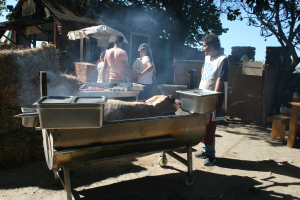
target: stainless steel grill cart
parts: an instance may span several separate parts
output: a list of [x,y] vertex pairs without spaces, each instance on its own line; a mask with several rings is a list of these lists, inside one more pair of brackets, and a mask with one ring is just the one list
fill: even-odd
[[[66,191],[68,200],[72,199],[69,168],[74,165],[88,163],[108,159],[113,159],[130,155],[135,155],[143,153],[162,152],[158,161],[159,165],[163,167],[167,164],[167,159],[166,154],[171,156],[187,166],[187,176],[185,181],[186,185],[191,185],[194,181],[192,165],[192,146],[196,145],[200,142],[204,135],[206,128],[207,115],[212,111],[210,110],[200,114],[174,115],[133,119],[103,122],[103,107],[106,101],[105,97],[64,97],[46,97],[41,98],[36,104],[38,105],[38,113],[33,113],[32,117],[39,117],[41,127],[36,127],[36,129],[42,130],[44,151],[48,168],[54,172],[55,179],[61,181]],[[75,124],[81,119],[85,120],[89,112],[96,112],[92,115],[97,117],[94,124],[85,126]],[[178,149],[187,149],[187,160],[186,160],[172,151]],[[210,95],[205,95],[205,99],[210,96],[209,102],[215,105],[218,93],[213,93]],[[29,112],[16,116],[22,118],[31,116]],[[181,104],[185,104],[184,97]],[[62,120],[67,123],[61,123]],[[36,122],[31,125],[35,126]],[[208,107],[204,103],[203,106]]]

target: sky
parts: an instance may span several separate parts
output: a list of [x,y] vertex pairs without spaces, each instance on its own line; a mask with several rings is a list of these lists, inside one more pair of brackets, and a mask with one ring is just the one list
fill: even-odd
[[[249,26],[246,25],[246,20],[242,21],[237,20],[235,21],[228,21],[225,15],[221,16],[221,21],[224,28],[229,28],[228,33],[223,33],[220,37],[221,45],[224,49],[226,55],[231,55],[231,47],[236,46],[248,46],[256,48],[255,55],[255,61],[259,61],[264,62],[265,58],[266,47],[269,46],[280,46],[280,45],[275,36],[270,36],[272,37],[267,38],[267,42],[260,34],[260,28]],[[17,2],[16,0],[7,0],[7,5],[11,5],[15,6]],[[4,16],[0,18],[0,22],[7,21],[5,17],[8,13],[4,12]]]
[[226,16],[224,14],[222,17],[221,15],[221,20],[223,28],[228,28],[230,29],[226,32],[228,33],[223,33],[220,37],[221,45],[224,49],[225,56],[226,55],[230,55],[231,53],[231,47],[238,46],[247,46],[254,47],[256,48],[255,53],[255,61],[259,61],[264,62],[265,60],[266,47],[273,46],[279,47],[281,46],[276,37],[274,36],[268,37],[266,41],[264,37],[260,36],[260,28],[251,26],[247,26],[247,20],[240,21],[240,20],[231,21],[227,20]]

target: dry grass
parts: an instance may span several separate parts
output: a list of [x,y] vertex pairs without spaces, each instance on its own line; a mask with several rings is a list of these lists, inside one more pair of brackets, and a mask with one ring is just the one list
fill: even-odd
[[26,128],[22,126],[21,119],[14,118],[14,115],[21,113],[21,107],[32,107],[32,104],[40,98],[40,92],[39,83],[40,85],[39,74],[40,71],[47,71],[48,83],[48,95],[73,95],[78,92],[79,86],[77,79],[73,76],[65,74],[60,74],[59,69],[58,55],[55,46],[51,45],[44,45],[38,48],[19,50],[6,50],[0,51],[0,138],[0,167],[13,167],[36,158],[40,158],[43,154],[42,139],[40,131],[36,132],[33,128]]

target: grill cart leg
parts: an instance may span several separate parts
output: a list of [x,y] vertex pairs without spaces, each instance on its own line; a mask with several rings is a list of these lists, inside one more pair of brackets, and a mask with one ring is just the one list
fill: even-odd
[[186,176],[185,184],[189,186],[193,184],[195,179],[196,178],[192,175],[193,171],[192,153],[192,146],[188,146],[187,149],[187,162],[188,166],[187,164],[188,169],[187,178]]
[[195,179],[193,175],[192,174],[193,170],[192,155],[192,146],[188,145],[190,146],[187,146],[187,160],[184,159],[172,151],[167,151],[166,153],[180,162],[188,167],[188,171],[187,176],[185,182],[186,185],[189,186],[193,184]]
[[67,200],[72,200],[71,186],[69,170],[69,166],[67,165],[63,165],[62,170],[62,171],[57,170],[53,170],[53,171],[55,175],[55,179],[57,180],[58,178],[61,182],[67,194]]

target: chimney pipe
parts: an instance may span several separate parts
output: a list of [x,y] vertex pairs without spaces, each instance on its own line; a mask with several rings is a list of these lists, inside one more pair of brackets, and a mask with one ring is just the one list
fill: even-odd
[[46,71],[40,71],[39,77],[40,79],[40,97],[48,96],[47,95],[47,75]]
[[191,69],[188,70],[188,75],[190,75],[189,80],[189,82],[188,89],[192,89],[197,88],[198,83],[197,82],[197,70]]

